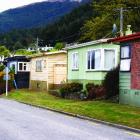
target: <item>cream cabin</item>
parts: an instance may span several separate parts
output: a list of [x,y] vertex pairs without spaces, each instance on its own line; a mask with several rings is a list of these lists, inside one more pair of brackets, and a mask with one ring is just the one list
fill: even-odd
[[60,51],[56,52],[51,52],[35,56],[31,57],[31,61],[30,62],[31,66],[30,83],[30,89],[37,90],[45,90],[54,89],[58,87],[63,83],[66,81],[67,71],[67,53],[64,51]]

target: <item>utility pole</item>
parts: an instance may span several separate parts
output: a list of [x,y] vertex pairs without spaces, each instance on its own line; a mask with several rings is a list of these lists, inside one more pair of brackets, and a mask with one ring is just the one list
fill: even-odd
[[115,10],[119,11],[120,15],[120,36],[123,36],[124,35],[123,30],[124,16],[124,11],[128,11],[126,10],[122,7]]
[[123,36],[123,11],[124,11],[122,7],[120,9],[120,36]]

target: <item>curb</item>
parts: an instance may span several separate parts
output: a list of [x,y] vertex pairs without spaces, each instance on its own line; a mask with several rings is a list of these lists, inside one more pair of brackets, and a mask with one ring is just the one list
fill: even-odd
[[93,122],[98,123],[105,125],[114,127],[120,129],[129,131],[140,134],[140,129],[138,129],[122,125],[112,123],[96,119],[88,117],[83,116],[76,114],[66,112],[54,109],[47,107],[43,107],[39,105],[35,105],[28,103],[20,101],[14,100],[14,101],[24,104],[34,107],[35,107],[47,110],[55,112],[66,115],[74,117],[81,119],[86,120]]

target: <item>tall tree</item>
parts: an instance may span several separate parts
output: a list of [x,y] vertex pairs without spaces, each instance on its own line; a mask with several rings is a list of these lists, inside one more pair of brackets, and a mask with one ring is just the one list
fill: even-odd
[[140,26],[138,26],[140,22],[140,18],[139,20],[140,14],[140,9],[139,4],[140,6],[140,1],[138,0],[116,0],[101,0],[99,1],[95,0],[92,5],[93,9],[95,10],[97,15],[92,17],[91,19],[87,21],[81,29],[82,33],[83,33],[81,36],[80,41],[90,40],[102,38],[106,37],[109,35],[111,35],[112,27],[112,26],[115,22],[119,28],[120,12],[120,8],[123,7],[125,11],[126,10],[128,10],[123,13],[124,19],[124,26],[125,28],[127,24],[131,24],[133,28],[134,31],[140,31]]

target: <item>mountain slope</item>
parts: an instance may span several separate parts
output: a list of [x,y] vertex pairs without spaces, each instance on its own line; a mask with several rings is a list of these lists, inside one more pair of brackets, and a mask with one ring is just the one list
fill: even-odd
[[0,32],[5,32],[9,31],[13,29],[19,29],[28,28],[37,27],[54,22],[62,16],[68,13],[80,5],[83,2],[65,0],[63,1],[45,2],[36,3],[32,4],[22,7],[5,11],[5,12],[0,13]]

